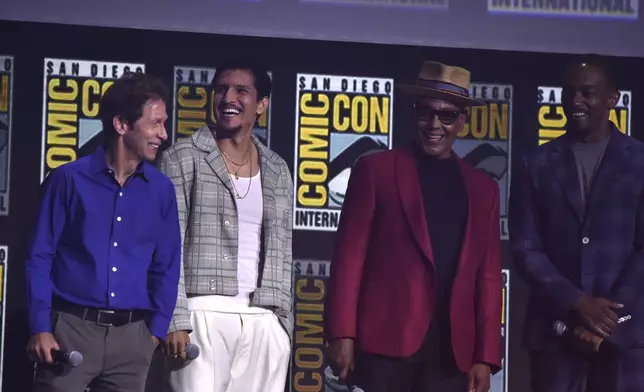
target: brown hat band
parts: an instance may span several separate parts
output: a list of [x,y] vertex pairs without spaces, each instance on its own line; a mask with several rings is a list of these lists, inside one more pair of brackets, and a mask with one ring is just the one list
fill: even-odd
[[471,97],[470,96],[469,91],[464,88],[451,83],[444,82],[432,80],[421,79],[417,79],[417,85],[424,87],[443,91],[457,94],[467,98]]

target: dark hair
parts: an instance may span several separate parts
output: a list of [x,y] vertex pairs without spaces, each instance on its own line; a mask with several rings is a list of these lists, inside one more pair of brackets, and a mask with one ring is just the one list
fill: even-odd
[[585,54],[582,55],[568,67],[568,70],[577,66],[584,64],[596,68],[601,71],[603,75],[608,86],[612,89],[617,89],[617,85],[614,71],[613,69],[611,60],[604,56],[596,54]]
[[235,70],[245,70],[252,74],[254,81],[254,86],[257,91],[257,100],[259,101],[265,97],[269,99],[272,91],[272,82],[267,70],[257,65],[252,61],[240,59],[235,59],[231,60],[227,60],[218,65],[216,68],[215,74],[212,80],[212,85],[215,85],[219,77],[224,71]]
[[152,99],[155,100],[159,99],[164,101],[167,105],[169,93],[167,88],[163,82],[153,76],[138,72],[134,73],[128,72],[115,81],[107,90],[103,96],[100,103],[99,116],[102,122],[104,137],[106,142],[117,136],[113,124],[114,117],[119,117],[126,123],[130,125],[136,122],[142,116],[145,103]]

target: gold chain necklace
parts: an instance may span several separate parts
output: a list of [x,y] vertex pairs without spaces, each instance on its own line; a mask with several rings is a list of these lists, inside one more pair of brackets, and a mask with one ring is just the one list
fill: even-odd
[[[238,174],[242,167],[246,165],[251,159],[251,155],[250,152],[252,148],[252,145],[250,145],[246,155],[247,156],[246,160],[242,164],[238,164],[228,157],[226,153],[222,150],[221,149],[222,154],[229,162],[237,167],[234,174],[235,174],[235,179],[239,180],[239,176]],[[252,167],[252,163],[251,161],[251,165]]]
[[[252,160],[250,160],[250,167],[249,182],[246,193],[245,193],[243,197],[239,195],[239,193],[234,182],[230,173],[228,173],[231,179],[231,182],[237,199],[244,199],[248,194],[249,193],[252,181]],[[236,179],[239,180],[238,176]]]

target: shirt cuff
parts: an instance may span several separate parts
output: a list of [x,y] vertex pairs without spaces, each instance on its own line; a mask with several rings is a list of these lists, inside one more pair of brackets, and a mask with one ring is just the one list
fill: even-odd
[[161,340],[165,340],[167,333],[168,327],[170,323],[170,319],[161,315],[157,313],[154,313],[149,322],[148,327],[151,334]]
[[33,335],[40,333],[52,333],[52,328],[51,321],[52,315],[50,309],[36,311],[36,312],[31,315],[30,320],[30,330]]

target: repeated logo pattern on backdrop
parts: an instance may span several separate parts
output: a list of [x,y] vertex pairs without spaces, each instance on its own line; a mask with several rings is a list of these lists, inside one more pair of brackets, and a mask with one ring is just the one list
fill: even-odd
[[[294,306],[295,324],[293,348],[291,391],[296,392],[321,391],[332,392],[348,392],[347,386],[342,385],[332,371],[327,362],[324,339],[323,315],[327,283],[330,271],[330,261],[302,260],[294,260]],[[498,373],[492,376],[490,392],[507,392],[509,344],[508,323],[510,288],[510,270],[503,269],[503,286],[501,294],[503,303],[500,325],[503,338],[503,369]]]
[[507,220],[507,205],[509,196],[511,157],[512,113],[513,109],[513,89],[512,85],[471,83],[470,93],[473,97],[485,101],[485,105],[471,108],[468,124],[458,135],[453,147],[454,151],[467,162],[491,176],[498,183],[500,194],[500,235],[503,240],[508,239]]
[[[539,128],[538,131],[539,145],[543,144],[562,135],[565,131],[567,121],[561,101],[562,87],[542,86],[538,87],[537,102],[539,106],[537,115]],[[627,90],[620,90],[620,98],[615,108],[610,113],[610,119],[622,133],[630,136],[631,132],[631,120],[632,92]]]
[[14,61],[13,56],[0,55],[0,216],[8,216],[9,210],[10,177],[11,165],[11,145],[12,123],[13,89],[13,69]]
[[337,230],[342,206],[352,166],[360,156],[392,148],[393,79],[309,74],[298,74],[296,94],[295,148],[294,199],[293,229],[333,232]]
[[[216,122],[214,111],[214,93],[212,82],[216,69],[190,66],[175,66],[173,87],[174,107],[172,119],[173,129],[173,142],[189,137],[200,128],[207,124],[213,126]],[[271,105],[269,101],[268,109],[256,121],[253,132],[256,137],[266,146],[270,146],[270,131]]]
[[43,111],[41,170],[41,183],[53,169],[78,158],[92,153],[101,143],[102,124],[98,117],[101,97],[114,81],[127,72],[145,72],[145,64],[133,64],[110,62],[45,58],[44,66]]

